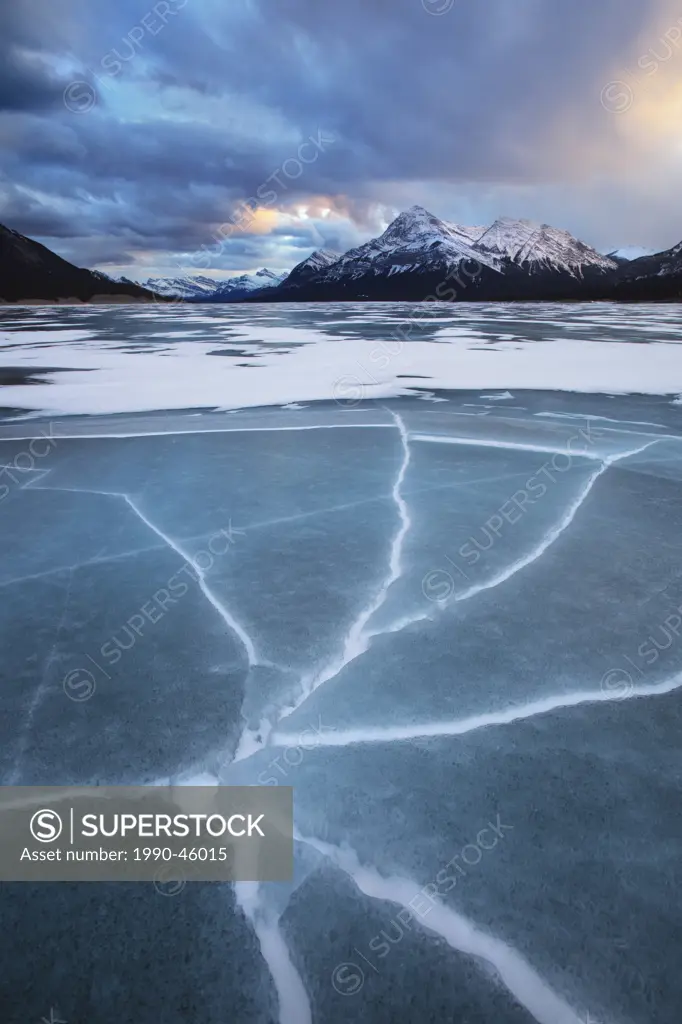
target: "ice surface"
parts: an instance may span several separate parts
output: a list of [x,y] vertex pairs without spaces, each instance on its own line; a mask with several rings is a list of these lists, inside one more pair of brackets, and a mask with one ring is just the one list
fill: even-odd
[[6,399],[15,410],[42,410],[50,415],[115,413],[197,408],[242,408],[337,399],[353,407],[361,401],[415,394],[417,389],[477,389],[486,393],[520,389],[661,394],[682,392],[682,364],[676,307],[577,304],[566,307],[546,304],[452,305],[442,303],[340,304],[184,307],[141,309],[137,306],[37,310],[6,307],[0,314],[0,351],[8,364],[38,378],[6,390]]
[[[102,1021],[113,1018],[124,1022],[163,1021],[169,1024],[232,1020],[241,1024],[258,1024],[277,1019],[277,997],[271,981],[262,968],[256,937],[238,909],[229,886],[193,883],[174,895],[164,896],[151,884],[72,883],[55,885],[4,884],[1,892],[4,934],[11,937],[11,968],[0,975],[0,993],[5,1021],[34,1021]],[[4,966],[10,963],[10,942],[3,953]]]
[[[418,377],[441,401],[423,402],[423,392],[380,401],[313,401],[305,408],[198,411],[191,400],[171,411],[141,414],[156,385],[141,380],[134,414],[29,419],[9,413],[0,427],[0,514],[6,551],[0,569],[2,666],[1,783],[207,781],[294,786],[297,836],[295,879],[279,885],[189,886],[170,900],[148,886],[2,887],[0,912],[12,941],[3,952],[0,997],[8,1021],[40,1020],[54,1005],[66,1021],[152,1020],[302,1024],[342,1020],[470,1024],[678,1024],[680,931],[682,608],[681,563],[682,410],[666,394],[618,396],[522,390],[492,375],[484,389],[455,392]],[[324,327],[319,311],[300,310],[298,332],[329,330],[349,358],[382,335],[382,319],[354,306],[346,320]],[[618,353],[617,336],[641,317],[636,307],[613,315],[570,307],[564,331],[600,333],[602,349]],[[130,313],[37,311],[26,354],[39,334],[110,321],[110,335],[126,334]],[[526,309],[500,307],[495,315],[483,309],[475,330],[517,333]],[[128,382],[143,360],[172,364],[178,352],[122,353]],[[62,383],[29,386],[36,411],[49,392],[61,408]],[[440,321],[419,346],[454,352]],[[668,309],[653,312],[666,343],[678,330]],[[275,357],[262,330],[268,358],[285,365],[314,339]],[[20,385],[5,388],[7,408],[21,409]],[[621,370],[616,354],[609,388],[617,392]],[[553,367],[555,387],[566,384],[564,367]],[[657,343],[624,343],[651,355]],[[287,311],[269,310],[293,331]],[[382,312],[384,338],[395,311]],[[101,346],[86,350],[95,366]]]

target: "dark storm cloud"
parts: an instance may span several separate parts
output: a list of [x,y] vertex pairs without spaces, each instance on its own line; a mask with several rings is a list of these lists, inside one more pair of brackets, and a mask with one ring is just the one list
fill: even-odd
[[[212,244],[215,230],[245,198],[275,193],[271,206],[288,209],[299,196],[328,195],[360,226],[371,222],[370,207],[410,183],[520,185],[581,175],[586,141],[615,142],[617,123],[599,104],[600,91],[666,0],[458,0],[442,17],[427,12],[440,7],[425,0],[345,0],[340,4],[297,0],[234,0],[229,6],[206,0],[120,0],[116,5],[97,0],[24,0],[0,16],[0,142],[6,155],[0,180],[1,219],[29,234],[65,240],[58,250],[71,259],[84,238],[92,239],[86,250],[100,262],[116,262],[139,251],[190,252]],[[313,225],[279,226],[269,235],[253,234],[247,241],[234,231],[222,243],[213,265],[238,268],[280,242],[292,249],[321,245],[340,249],[350,242],[349,228],[317,219]],[[289,178],[281,167],[295,168],[301,142],[322,132],[335,141]],[[63,97],[69,81],[92,88],[92,109]],[[552,144],[553,134],[564,121],[574,127],[562,147]]]
[[43,49],[41,23],[32,23],[31,0],[25,4],[6,5],[0,9],[0,111],[38,111],[57,107],[61,104],[65,81],[61,81],[47,59],[40,54]]
[[598,100],[608,62],[618,59],[648,23],[658,4],[651,0],[515,0],[458,0],[445,17],[428,16],[420,0],[347,0],[343,3],[311,3],[307,0],[259,0],[256,17],[246,23],[238,37],[225,33],[221,38],[229,56],[220,81],[255,92],[269,104],[284,104],[300,125],[323,123],[353,145],[356,170],[381,178],[510,178],[519,173],[531,175],[539,163],[536,146],[562,109],[582,109],[584,130],[597,125],[604,131],[610,129]]
[[40,110],[57,106],[61,101],[64,85],[59,83],[44,65],[40,61],[31,60],[16,50],[0,44],[0,110],[12,110],[21,111]]

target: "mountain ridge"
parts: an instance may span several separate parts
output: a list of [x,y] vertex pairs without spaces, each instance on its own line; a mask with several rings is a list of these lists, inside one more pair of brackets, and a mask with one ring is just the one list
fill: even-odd
[[[253,301],[331,301],[335,300],[418,301],[542,301],[629,300],[628,282],[635,282],[634,294],[674,299],[682,296],[682,243],[663,253],[632,260],[603,254],[562,229],[530,220],[499,217],[488,228],[468,227],[440,220],[422,206],[414,206],[399,214],[379,236],[355,247],[302,282],[288,279],[267,295],[252,296]],[[653,276],[666,282],[652,287],[650,281]]]
[[195,276],[185,275],[175,278],[149,278],[142,286],[176,300],[218,302],[239,301],[253,292],[278,285],[286,278],[287,274],[276,274],[266,268],[262,268],[253,274],[244,274],[225,279],[215,279],[200,275]]
[[474,245],[474,249],[508,258],[522,268],[527,263],[533,272],[539,269],[556,269],[579,275],[589,266],[607,271],[617,270],[617,263],[575,238],[567,231],[528,220],[516,220],[504,216],[496,220]]
[[42,244],[0,224],[0,302],[9,303],[56,301],[99,302],[114,301],[122,302],[159,301],[160,297],[132,282],[117,282],[100,272],[79,268],[58,256]]
[[265,268],[221,281],[204,276],[148,279],[142,286],[125,278],[115,280],[100,272],[78,268],[35,241],[0,224],[0,302],[77,301],[81,302],[148,301],[175,302],[368,301],[617,301],[682,301],[682,242],[664,251],[629,259],[617,249],[605,256],[562,229],[530,220],[499,217],[489,226],[465,226],[443,220],[416,204],[396,216],[378,236],[341,254],[320,248],[283,275]]

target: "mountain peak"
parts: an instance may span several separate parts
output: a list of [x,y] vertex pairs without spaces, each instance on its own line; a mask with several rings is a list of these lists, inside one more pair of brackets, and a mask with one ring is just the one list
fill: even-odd
[[518,253],[532,238],[540,229],[540,225],[531,221],[502,216],[497,218],[476,243],[478,247],[487,252],[514,259]]
[[384,233],[385,234],[393,229],[398,228],[402,230],[416,226],[422,226],[426,224],[432,225],[440,225],[444,223],[437,218],[423,207],[419,205],[414,205],[406,210],[399,213],[389,225]]
[[286,279],[288,284],[297,284],[309,278],[337,262],[339,255],[328,250],[319,249],[314,251],[311,255],[294,267]]
[[422,206],[418,204],[414,204],[399,216],[414,218],[423,218],[436,219],[432,213]]
[[421,206],[415,205],[400,213],[388,226],[381,236],[376,240],[381,247],[393,247],[397,245],[408,245],[429,246],[437,242],[452,241],[454,237],[447,224]]

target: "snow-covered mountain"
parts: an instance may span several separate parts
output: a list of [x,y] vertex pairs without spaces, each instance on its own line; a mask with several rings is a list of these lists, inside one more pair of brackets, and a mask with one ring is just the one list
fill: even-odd
[[236,301],[258,291],[275,287],[283,282],[288,274],[276,274],[266,268],[262,268],[252,275],[247,274],[221,281],[209,300],[219,302],[226,301]]
[[326,250],[316,250],[306,259],[302,261],[293,268],[289,275],[284,278],[288,284],[301,284],[331,265],[339,259],[339,254]]
[[164,296],[171,298],[193,299],[212,294],[220,282],[205,276],[183,276],[175,278],[150,278],[144,283],[144,287]]
[[441,220],[421,206],[414,206],[397,216],[380,236],[352,249],[304,280],[292,275],[270,297],[280,299],[351,299],[356,298],[421,300],[426,299],[457,300],[574,297],[578,287],[601,283],[618,270],[618,264],[566,232],[548,225],[502,217],[489,227],[460,225]]
[[184,276],[176,278],[150,278],[143,286],[165,297],[183,299],[187,301],[216,302],[237,301],[261,289],[274,287],[282,283],[287,274],[276,274],[264,267],[252,275],[246,274],[223,280],[219,280],[205,276]]
[[629,269],[637,276],[648,276],[655,275],[661,277],[677,275],[682,273],[682,241],[672,248],[650,256],[643,257],[632,262]]
[[472,244],[478,241],[488,229],[487,225],[477,226],[465,226],[450,222],[444,222],[449,229],[456,235],[462,238],[462,240],[468,244]]
[[421,206],[415,205],[395,218],[379,238],[371,241],[345,255],[366,250],[371,253],[377,250],[388,255],[403,253],[418,254],[432,250],[436,247],[442,251],[448,250],[448,254],[469,256],[476,237],[483,229],[471,228],[449,223],[438,218]]
[[566,273],[576,277],[583,277],[587,269],[608,272],[617,270],[617,263],[575,238],[566,231],[527,220],[516,220],[505,216],[496,220],[474,245],[475,249],[504,258],[531,273],[550,271]]
[[624,261],[629,262],[647,256],[654,255],[654,250],[643,248],[645,247],[629,245],[631,246],[623,246],[609,251],[605,253],[607,257],[616,261]]
[[643,300],[654,299],[682,300],[682,241],[675,246],[665,251],[635,259],[621,266],[614,297]]
[[441,281],[463,264],[480,269],[484,267],[494,272],[498,269],[494,257],[475,251],[466,233],[477,229],[461,229],[439,219],[420,206],[414,206],[394,219],[382,235],[350,250],[301,283],[297,276],[291,275],[277,291],[290,293],[286,297],[292,297],[300,287],[313,288],[318,286],[341,297],[355,297],[355,292],[361,297],[383,297],[384,293],[393,294],[394,282],[388,280],[399,276],[403,280],[417,276],[421,279],[420,289],[426,276],[437,276]]

